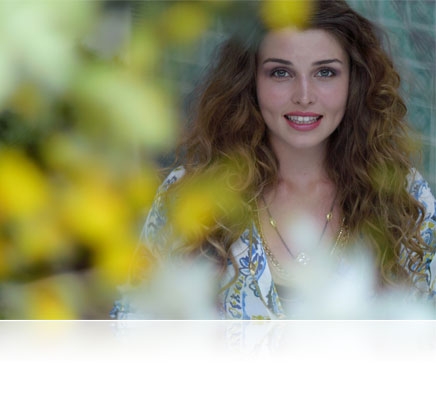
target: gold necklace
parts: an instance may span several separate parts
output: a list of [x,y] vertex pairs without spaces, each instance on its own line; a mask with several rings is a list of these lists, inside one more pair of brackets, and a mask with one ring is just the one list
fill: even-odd
[[[300,252],[295,256],[285,241],[278,229],[276,220],[272,216],[268,206],[263,196],[262,195],[262,200],[265,205],[268,215],[270,224],[273,228],[278,236],[281,242],[284,246],[291,257],[299,263],[299,264],[306,265],[310,262],[310,257],[303,251]],[[329,222],[332,218],[333,212],[337,196],[337,192],[332,203],[329,211],[326,215],[326,220],[318,242],[318,246],[322,239],[326,231]]]
[[[348,244],[349,233],[348,229],[345,223],[345,218],[343,218],[342,222],[337,235],[335,242],[330,251],[330,255],[335,255],[340,256],[341,252],[346,246],[347,242]],[[281,273],[285,272],[283,268],[275,257],[266,240],[264,236],[262,227],[260,221],[257,216],[256,226],[266,254],[270,260],[273,266]]]
[[[279,279],[283,280],[285,286],[288,286],[289,282],[293,282],[292,275],[289,270],[285,270],[280,264],[269,247],[267,242],[263,233],[262,224],[260,223],[259,208],[256,200],[255,202],[255,211],[253,216],[254,224],[256,227],[266,255],[270,259],[271,272],[275,271]],[[349,235],[349,231],[345,223],[345,216],[342,220],[335,242],[330,252],[330,256],[335,256],[339,260],[343,251],[348,243]],[[252,244],[253,238],[253,229],[251,229],[250,240],[250,260],[253,260],[253,248]],[[253,276],[255,276],[257,265],[250,261],[250,271]],[[332,219],[332,211],[330,211],[326,218]],[[269,308],[269,305],[262,300],[267,307]],[[279,298],[283,301],[283,297]]]

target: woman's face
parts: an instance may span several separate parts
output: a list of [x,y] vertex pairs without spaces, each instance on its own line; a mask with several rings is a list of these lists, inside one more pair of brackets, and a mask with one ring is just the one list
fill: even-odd
[[299,31],[287,29],[267,33],[259,48],[256,83],[259,106],[267,127],[273,147],[290,146],[297,149],[305,149],[325,145],[327,139],[334,131],[342,120],[347,103],[349,76],[349,62],[347,54],[336,39],[326,31],[318,29]]

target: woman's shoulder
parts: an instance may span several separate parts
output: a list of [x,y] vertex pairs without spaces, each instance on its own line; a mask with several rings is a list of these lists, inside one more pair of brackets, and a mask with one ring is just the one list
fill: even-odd
[[156,192],[155,197],[147,218],[146,225],[152,220],[158,219],[162,219],[164,212],[164,206],[162,198],[163,198],[166,191],[173,185],[183,177],[185,173],[185,169],[182,165],[173,169],[163,180]]
[[429,248],[424,255],[424,260],[427,279],[427,283],[430,288],[430,293],[432,297],[436,298],[436,214],[436,200],[431,191],[429,184],[419,171],[412,169],[409,174],[408,179],[408,191],[425,207],[425,213],[421,228],[421,234],[422,238]]
[[168,204],[165,199],[169,188],[181,179],[185,175],[186,171],[184,166],[178,166],[172,170],[163,180],[156,192],[152,205],[148,212],[141,234],[141,242],[147,242],[156,245],[160,242],[162,242],[161,238],[164,236],[163,228],[167,226],[167,208]]
[[410,171],[407,177],[408,190],[413,196],[417,200],[425,207],[426,211],[426,216],[436,218],[436,202],[435,198],[427,181],[422,175],[419,171],[413,168]]
[[185,169],[183,166],[179,166],[175,168],[166,176],[166,177],[161,184],[158,191],[160,192],[164,192],[165,191],[172,185],[185,175]]

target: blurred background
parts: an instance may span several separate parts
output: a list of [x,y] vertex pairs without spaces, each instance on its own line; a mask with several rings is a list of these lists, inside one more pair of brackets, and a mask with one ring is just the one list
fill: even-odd
[[[189,99],[195,86],[214,54],[215,47],[233,27],[244,22],[244,8],[253,2],[229,1],[133,1],[1,0],[0,8],[0,319],[108,319],[113,302],[118,296],[117,288],[126,281],[141,228],[161,178],[160,167],[171,164],[173,147],[184,126]],[[422,172],[436,193],[436,90],[435,86],[436,44],[436,1],[350,0],[350,5],[372,20],[381,24],[388,31],[394,60],[403,77],[402,91],[408,105],[410,122],[423,136],[423,159]]]
[[388,36],[390,51],[396,66],[402,78],[402,93],[408,108],[408,119],[412,127],[422,134],[423,142],[423,149],[422,172],[432,187],[433,195],[436,191],[436,0],[348,0],[349,5],[372,21],[376,23],[384,29]]

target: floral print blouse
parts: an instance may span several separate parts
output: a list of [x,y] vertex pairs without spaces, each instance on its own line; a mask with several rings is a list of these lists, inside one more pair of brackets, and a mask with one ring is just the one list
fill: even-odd
[[[283,306],[274,283],[268,259],[254,221],[231,247],[235,267],[229,259],[221,284],[222,289],[219,295],[219,302],[220,316],[224,319],[272,319],[295,318],[301,317]],[[436,299],[436,288],[435,284],[436,270],[436,201],[432,194],[428,184],[418,171],[412,170],[408,177],[408,190],[416,199],[424,205],[426,211],[421,230],[423,239],[429,246],[431,250],[425,254],[422,274],[424,278],[416,283],[416,287],[430,299]],[[184,175],[184,169],[180,167],[171,172],[160,187],[143,229],[141,239],[154,251],[159,252],[159,237],[166,222],[165,210],[161,198],[164,192]],[[110,317],[121,319],[139,318],[126,297],[115,303]],[[346,271],[348,261],[344,258],[339,261],[338,271]]]

